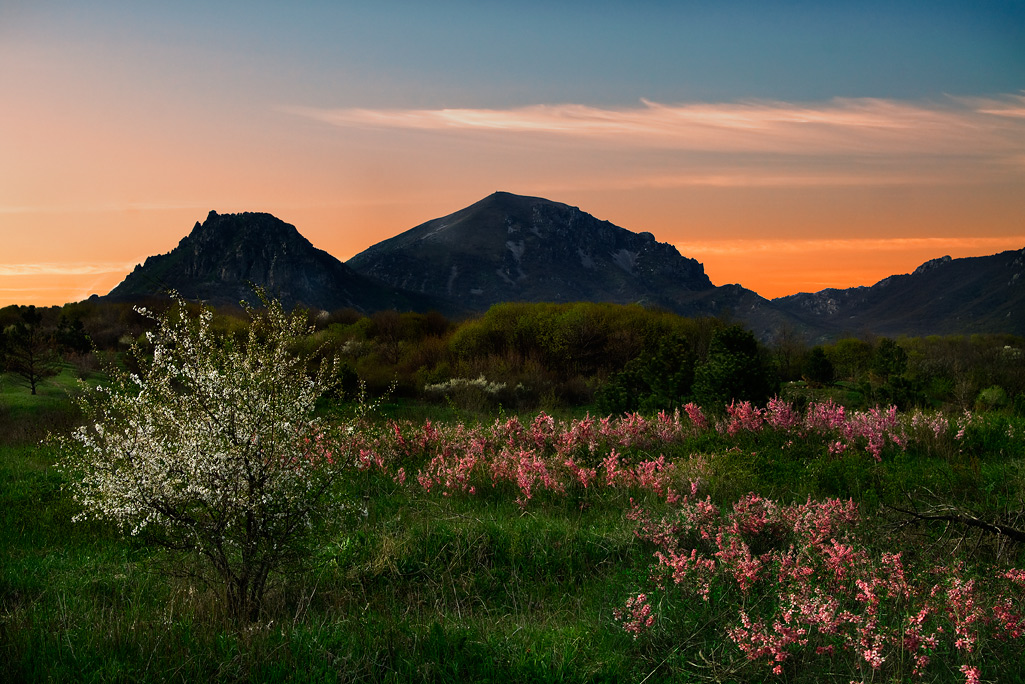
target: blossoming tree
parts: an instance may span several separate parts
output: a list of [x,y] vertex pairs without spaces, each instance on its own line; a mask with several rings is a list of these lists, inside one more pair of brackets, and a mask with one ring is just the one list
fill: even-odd
[[74,498],[83,508],[76,518],[110,521],[127,534],[140,535],[159,546],[193,554],[200,574],[222,586],[229,611],[238,619],[253,619],[259,613],[271,575],[307,557],[308,543],[318,521],[342,503],[333,484],[344,465],[336,429],[314,417],[315,403],[332,385],[337,374],[332,362],[324,361],[311,374],[308,359],[291,353],[295,342],[309,331],[303,314],[287,314],[278,302],[265,300],[265,309],[249,311],[251,322],[244,339],[215,335],[211,329],[212,314],[207,308],[190,317],[184,302],[175,296],[178,304],[165,315],[138,309],[155,322],[147,350],[140,346],[134,350],[139,373],[112,370],[110,384],[86,391],[81,401],[88,421],[64,441],[63,469],[69,473]]

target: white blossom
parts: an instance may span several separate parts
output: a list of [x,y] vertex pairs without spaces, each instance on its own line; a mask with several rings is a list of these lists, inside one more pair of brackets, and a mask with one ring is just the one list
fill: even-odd
[[212,314],[207,308],[191,319],[182,300],[170,313],[161,316],[140,308],[139,313],[153,320],[157,328],[146,336],[153,349],[149,357],[136,347],[139,373],[112,372],[111,384],[99,392],[83,393],[82,403],[89,420],[66,440],[62,468],[72,475],[72,493],[83,510],[74,518],[107,520],[132,536],[148,531],[153,540],[170,548],[194,551],[205,558],[224,584],[232,608],[250,612],[258,607],[269,574],[301,553],[304,533],[335,504],[332,483],[346,459],[339,453],[334,429],[314,418],[315,403],[333,384],[337,368],[324,361],[311,377],[307,372],[308,359],[294,355],[289,348],[308,331],[304,316],[286,314],[278,302],[268,302],[265,310],[249,312],[253,319],[244,342],[220,337],[211,332]]

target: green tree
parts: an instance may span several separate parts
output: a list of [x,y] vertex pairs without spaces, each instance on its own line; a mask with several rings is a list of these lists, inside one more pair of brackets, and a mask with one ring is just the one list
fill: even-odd
[[57,346],[64,354],[88,354],[92,348],[92,342],[80,318],[69,318],[63,313],[60,317],[54,337]]
[[694,379],[695,357],[686,340],[676,336],[660,337],[654,349],[647,349],[639,356],[629,362],[623,370],[613,375],[596,395],[596,404],[599,411],[606,414],[619,414],[632,411],[654,412],[676,408],[682,405],[690,394]]
[[800,332],[790,324],[784,323],[777,330],[771,346],[774,358],[781,380],[786,381],[800,380],[802,373],[802,358],[806,354],[807,346]]
[[834,379],[834,369],[832,364],[821,346],[816,346],[809,352],[802,365],[803,376],[810,382],[820,385],[828,385],[832,383]]
[[871,369],[884,382],[894,376],[903,375],[907,368],[908,362],[908,353],[894,341],[888,338],[883,338],[878,342],[873,355]]
[[6,368],[20,378],[22,383],[35,395],[38,387],[45,379],[57,375],[61,368],[60,358],[56,351],[52,334],[44,329],[42,314],[33,306],[29,306],[21,311],[21,320],[7,327],[4,332],[7,350]]
[[701,406],[712,411],[719,411],[733,400],[746,400],[756,403],[764,403],[773,393],[776,385],[756,339],[752,333],[739,325],[732,325],[716,331],[711,339],[707,361],[696,369],[693,388],[694,397]]
[[836,379],[854,382],[859,382],[868,371],[871,364],[873,353],[873,346],[865,341],[855,338],[845,338],[838,341],[824,350],[827,356],[833,365]]

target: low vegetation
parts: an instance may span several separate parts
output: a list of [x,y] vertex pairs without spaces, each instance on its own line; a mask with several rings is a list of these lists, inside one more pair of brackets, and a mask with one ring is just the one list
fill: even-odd
[[[33,393],[15,369],[0,380],[0,679],[12,681],[489,681],[952,682],[1019,681],[1025,623],[1025,420],[1022,416],[1021,340],[997,337],[841,341],[810,349],[783,337],[766,346],[725,321],[688,320],[635,307],[596,305],[502,305],[480,319],[457,324],[433,316],[342,312],[293,324],[312,333],[281,335],[265,319],[191,314],[172,320],[206,329],[211,344],[195,360],[237,358],[213,368],[227,383],[214,393],[249,397],[244,408],[279,386],[325,390],[315,410],[292,415],[282,406],[258,421],[267,439],[187,445],[259,414],[202,416],[213,395],[159,365],[188,347],[180,340],[162,348],[160,322],[179,314],[159,313],[156,326],[123,309],[101,348],[102,308],[42,314],[81,322],[100,354],[60,350],[65,360]],[[288,496],[265,509],[239,484],[288,461],[279,474],[326,484],[324,506],[286,539],[288,562],[269,565],[257,600],[240,603],[229,573],[167,531],[190,516],[216,531],[219,501],[246,500],[240,530],[262,512],[299,510]],[[174,431],[181,432],[182,458],[238,455],[258,470],[223,477],[221,498],[184,500],[175,520],[159,519],[165,497],[185,490],[169,481],[134,501],[159,511],[145,526],[97,503],[81,487],[103,485],[80,466],[158,453],[174,475]],[[77,378],[124,398],[124,410],[70,400]],[[120,429],[119,449],[43,438],[74,433],[95,436],[96,425]],[[165,405],[197,408],[154,432],[137,430],[150,411]],[[373,393],[394,389],[372,417],[353,401],[361,379]],[[287,339],[288,359],[245,365],[247,350],[273,349],[275,339]],[[335,355],[340,365],[321,385],[304,385],[324,359]],[[269,382],[248,384],[247,373],[263,368]],[[22,311],[0,310],[9,327]],[[162,439],[132,442],[145,432]]]

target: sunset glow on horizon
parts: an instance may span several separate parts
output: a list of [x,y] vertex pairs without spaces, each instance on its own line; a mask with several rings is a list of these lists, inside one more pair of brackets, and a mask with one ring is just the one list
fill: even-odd
[[263,211],[292,224],[315,245],[344,261],[382,239],[460,209],[499,190],[564,202],[634,232],[647,231],[701,262],[714,285],[738,283],[766,297],[871,284],[939,257],[981,256],[1025,247],[1025,7],[1018,3],[783,3],[770,9],[759,3],[507,3],[309,3],[294,9],[271,3],[191,3],[149,8],[108,0],[4,4],[0,15],[0,304],[55,305],[108,292],[146,257],[171,251],[210,212]]

